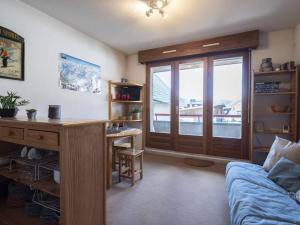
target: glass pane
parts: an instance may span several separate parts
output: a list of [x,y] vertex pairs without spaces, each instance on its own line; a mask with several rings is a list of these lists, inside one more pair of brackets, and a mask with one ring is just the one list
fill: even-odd
[[241,139],[242,123],[242,78],[243,57],[237,57],[235,58],[227,58],[218,60],[214,60],[213,79],[213,137],[236,138]]
[[191,63],[179,64],[179,134],[184,135],[203,136],[203,72],[203,62],[195,62]]
[[160,67],[151,67],[151,102],[150,109],[151,111],[150,116],[150,131],[157,133],[171,133],[171,122],[170,124],[171,116],[171,66],[162,66]]

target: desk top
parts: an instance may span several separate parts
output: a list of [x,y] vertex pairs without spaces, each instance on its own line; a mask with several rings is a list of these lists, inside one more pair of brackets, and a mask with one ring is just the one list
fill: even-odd
[[16,118],[0,118],[0,122],[11,124],[15,123],[27,125],[45,125],[45,124],[53,126],[77,126],[93,124],[98,123],[105,123],[108,121],[102,120],[89,120],[71,119],[53,120],[41,118],[37,118],[36,120],[29,120],[25,117],[18,117]]
[[136,136],[142,134],[142,130],[140,129],[128,129],[130,130],[125,130],[118,133],[107,134],[106,137],[109,138],[119,138],[123,137]]

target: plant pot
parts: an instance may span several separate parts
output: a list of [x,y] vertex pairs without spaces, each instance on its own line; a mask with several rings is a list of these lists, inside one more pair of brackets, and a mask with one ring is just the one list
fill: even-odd
[[29,120],[36,120],[36,118],[37,112],[27,112],[27,116]]
[[18,108],[13,108],[15,109],[0,109],[0,117],[7,118],[11,117],[15,117],[16,116],[18,112]]
[[135,120],[141,120],[141,113],[132,113],[132,119]]

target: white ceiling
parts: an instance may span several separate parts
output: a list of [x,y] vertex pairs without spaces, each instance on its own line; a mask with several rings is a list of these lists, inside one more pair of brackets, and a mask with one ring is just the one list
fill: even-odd
[[101,41],[127,54],[135,53],[140,50],[197,40],[223,35],[257,29],[265,31],[270,31],[295,27],[300,20],[300,0],[172,0],[170,4],[166,9],[169,16],[165,19],[160,18],[158,15],[147,18],[145,15],[145,8],[140,0],[21,0],[24,2]]

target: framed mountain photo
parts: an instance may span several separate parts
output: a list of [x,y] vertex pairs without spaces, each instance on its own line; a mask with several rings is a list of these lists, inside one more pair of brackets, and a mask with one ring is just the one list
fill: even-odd
[[19,80],[23,81],[24,79],[24,38],[23,38],[14,32],[0,26],[0,78]]

